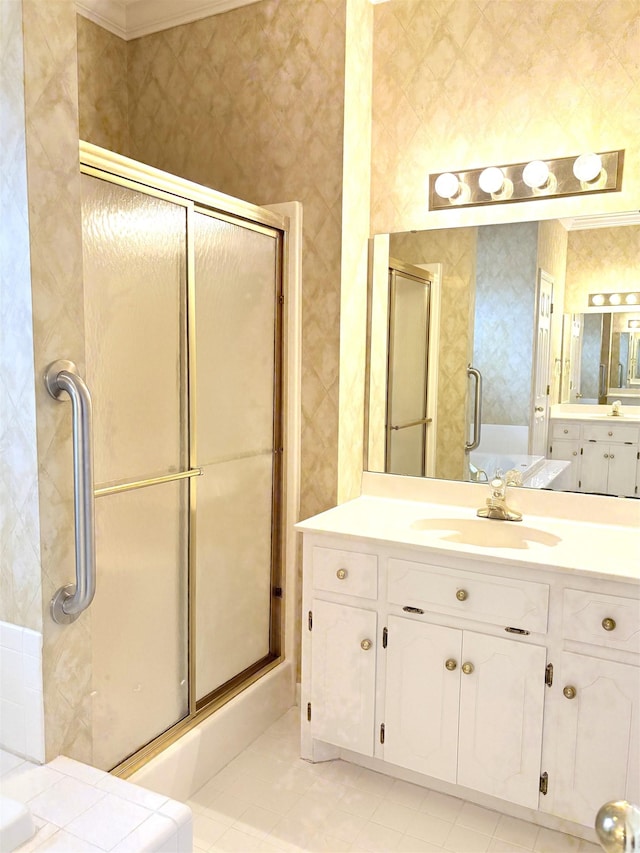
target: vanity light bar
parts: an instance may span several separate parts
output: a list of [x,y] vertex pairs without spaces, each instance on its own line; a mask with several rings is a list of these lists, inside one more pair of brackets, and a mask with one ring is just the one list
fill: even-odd
[[621,190],[624,155],[624,149],[601,153],[592,153],[554,159],[542,160],[476,169],[429,174],[429,210],[436,210],[569,196],[617,191]]
[[588,295],[588,307],[602,307],[623,308],[627,309],[637,305],[640,311],[640,292],[616,292],[612,293],[593,293]]

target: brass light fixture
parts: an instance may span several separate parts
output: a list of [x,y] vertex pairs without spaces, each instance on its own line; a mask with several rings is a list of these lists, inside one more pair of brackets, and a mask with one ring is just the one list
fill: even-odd
[[623,149],[601,153],[589,152],[581,155],[482,168],[431,174],[429,178],[429,210],[437,210],[540,199],[582,195],[621,190],[624,155]]

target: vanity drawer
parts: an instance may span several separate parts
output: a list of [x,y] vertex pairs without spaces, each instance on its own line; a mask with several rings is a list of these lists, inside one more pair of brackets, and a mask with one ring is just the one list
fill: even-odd
[[563,635],[565,639],[634,652],[640,654],[640,600],[630,598],[607,595],[579,590],[565,589],[563,601]]
[[377,557],[376,555],[316,546],[313,549],[312,563],[313,567],[313,589],[345,594],[370,599],[376,599],[378,590]]
[[405,607],[417,607],[425,611],[452,615],[501,626],[518,628],[544,634],[547,629],[549,586],[545,584],[455,570],[392,558],[388,565],[388,602]]
[[637,427],[627,425],[597,424],[584,423],[583,428],[583,437],[585,441],[593,441],[636,444],[639,438],[639,431]]
[[580,436],[580,423],[562,422],[552,422],[551,433],[553,439],[578,439]]

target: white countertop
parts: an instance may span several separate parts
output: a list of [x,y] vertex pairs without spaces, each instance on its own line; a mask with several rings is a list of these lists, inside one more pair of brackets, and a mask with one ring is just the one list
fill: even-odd
[[621,415],[615,416],[610,414],[611,405],[564,404],[553,404],[550,409],[550,419],[578,420],[587,422],[622,425],[626,423],[634,426],[640,424],[640,406],[630,405],[624,403],[621,408]]
[[[497,521],[477,518],[475,507],[366,495],[355,499],[295,525],[299,531],[330,534],[424,548],[430,555],[447,554],[497,563],[551,568],[640,583],[640,529],[639,525],[601,524],[585,521],[525,514],[522,522]],[[508,503],[519,509],[518,491],[510,491]]]

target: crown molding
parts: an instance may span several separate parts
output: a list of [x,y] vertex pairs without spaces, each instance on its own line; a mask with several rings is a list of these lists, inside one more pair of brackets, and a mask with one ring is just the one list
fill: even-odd
[[78,13],[123,39],[130,40],[254,3],[259,0],[76,0],[76,8]]
[[617,212],[605,214],[600,214],[588,215],[562,219],[560,221],[567,231],[584,230],[631,225],[640,225],[640,210],[634,210],[627,212]]

